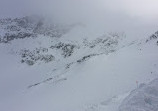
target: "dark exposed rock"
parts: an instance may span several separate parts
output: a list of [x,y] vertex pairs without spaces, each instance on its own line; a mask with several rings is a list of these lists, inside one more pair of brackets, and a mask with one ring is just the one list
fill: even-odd
[[2,36],[1,44],[2,43],[7,43],[15,39],[19,39],[21,38],[23,39],[27,37],[37,37],[37,35],[41,35],[49,37],[60,37],[65,34],[74,27],[70,26],[72,25],[61,25],[54,23],[48,23],[50,24],[45,23],[43,18],[41,17],[25,16],[27,17],[12,19],[1,19],[0,22],[0,29],[3,29],[5,33]]
[[56,58],[52,55],[44,55],[41,57],[41,61],[43,61],[47,63],[54,60]]
[[66,69],[70,68],[70,67],[73,63],[73,62],[66,65]]
[[24,32],[20,32],[15,34],[6,33],[4,37],[3,38],[2,40],[1,38],[1,42],[6,43],[7,43],[15,39],[22,39],[31,37],[35,37],[36,36],[30,33]]
[[55,49],[53,48],[62,50],[62,54],[65,58],[71,56],[73,53],[75,48],[77,48],[77,46],[72,44],[66,44],[61,42],[55,45],[50,47],[50,48]]
[[158,39],[158,31],[156,32],[149,37],[146,41],[146,42],[150,42],[149,41]]
[[114,36],[113,34],[112,38],[110,34],[110,36],[105,35],[101,36],[101,37],[96,39],[92,41],[89,41],[86,39],[83,40],[83,43],[85,47],[94,48],[97,46],[103,47],[101,48],[103,49],[113,46],[117,46],[118,44],[118,39],[119,41],[118,37],[119,38],[118,34],[116,37],[116,35]]
[[32,51],[26,50],[22,50],[20,54],[22,58],[21,63],[25,63],[29,65],[34,65],[36,62],[41,61],[45,62],[46,63],[50,62],[56,59],[55,58],[53,55],[49,54],[44,54],[48,52],[48,49],[44,48],[36,48],[36,49]]
[[88,59],[93,56],[96,56],[98,54],[93,54],[89,55],[82,57],[83,58],[76,61],[79,63],[80,63],[87,60]]

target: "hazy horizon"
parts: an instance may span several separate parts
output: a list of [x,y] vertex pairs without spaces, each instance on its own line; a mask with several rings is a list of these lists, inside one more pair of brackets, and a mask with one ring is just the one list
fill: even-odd
[[94,0],[1,0],[0,3],[0,18],[25,16],[33,14],[40,14],[44,16],[46,15],[50,15],[57,19],[61,21],[72,22],[82,22],[88,24],[93,24],[93,27],[96,27],[99,31],[98,27],[102,30],[104,26],[105,31],[124,32],[129,36],[134,37],[144,37],[148,36],[156,31],[157,31],[158,24],[157,20],[158,16],[158,12],[155,10],[158,10],[158,1],[156,0],[127,0]]

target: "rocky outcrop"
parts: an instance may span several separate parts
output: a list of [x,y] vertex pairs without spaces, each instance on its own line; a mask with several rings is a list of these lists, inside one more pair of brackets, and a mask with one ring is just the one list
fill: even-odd
[[71,56],[73,54],[74,50],[78,48],[77,45],[65,43],[59,42],[59,43],[55,45],[50,47],[52,49],[58,49],[62,51],[62,56],[63,54],[64,58]]
[[47,23],[44,18],[35,16],[27,16],[27,17],[12,19],[1,19],[0,22],[0,30],[3,30],[3,33],[0,33],[0,43],[7,43],[13,40],[18,39],[22,39],[30,37],[38,37],[38,35],[42,35],[48,37],[60,37],[65,34],[74,27],[71,25],[63,25],[51,22]]
[[46,63],[50,62],[56,59],[55,58],[53,55],[49,54],[47,54],[48,50],[49,49],[43,48],[36,48],[36,49],[32,51],[28,50],[22,50],[21,53],[20,52],[22,58],[21,63],[25,63],[29,65],[33,65],[39,61],[42,61]]
[[157,46],[158,44],[158,31],[156,32],[149,37],[146,41],[147,42],[152,41],[152,40],[156,41]]

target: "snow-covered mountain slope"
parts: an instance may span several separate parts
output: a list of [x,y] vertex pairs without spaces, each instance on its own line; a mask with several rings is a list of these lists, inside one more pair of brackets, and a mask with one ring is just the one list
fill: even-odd
[[21,39],[33,37],[35,38],[36,37],[39,35],[54,37],[60,37],[66,33],[72,28],[76,25],[74,24],[70,25],[66,25],[60,24],[56,22],[53,23],[51,19],[50,22],[42,17],[36,16],[25,16],[27,17],[20,18],[10,19],[12,18],[5,19],[1,19],[0,22],[0,42],[5,43],[7,43],[15,39]]
[[132,91],[130,95],[125,99],[120,107],[120,111],[129,111],[127,110],[132,111],[157,111],[158,109],[158,103],[157,105],[158,101],[158,79],[156,79],[154,80],[148,84],[147,85],[145,84],[141,84],[136,90]]
[[[36,18],[33,23],[27,22],[26,17],[18,19],[7,19],[1,20],[1,25],[0,29],[1,33],[0,54],[0,106],[0,110],[7,111],[81,111],[100,111],[104,110],[113,111],[117,111],[119,106],[124,98],[128,95],[130,91],[134,89],[141,83],[147,83],[158,76],[158,68],[157,37],[156,33],[154,38],[150,37],[141,41],[137,41],[125,42],[129,40],[123,33],[103,33],[93,38],[87,38],[83,35],[88,35],[88,29],[84,26],[80,24],[70,25],[48,24],[44,22],[39,22]],[[19,20],[22,21],[22,26],[17,25]],[[11,30],[12,24],[14,29],[19,28],[19,30]],[[19,36],[19,33],[25,33],[23,34]],[[25,34],[29,31],[29,35]]]

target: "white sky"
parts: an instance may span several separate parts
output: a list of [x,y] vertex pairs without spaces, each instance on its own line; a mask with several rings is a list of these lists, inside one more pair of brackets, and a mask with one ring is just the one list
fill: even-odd
[[[63,12],[67,10],[71,11],[74,10],[88,10],[86,9],[93,10],[105,10],[122,13],[125,13],[131,16],[134,16],[146,18],[157,18],[158,16],[158,0],[0,0],[0,15],[17,15],[34,9],[35,10],[44,10],[44,9],[48,11],[48,10],[53,12],[54,7],[57,11],[61,10]],[[62,10],[63,9],[65,10]]]
[[[0,18],[11,16],[24,16],[28,14],[40,13],[45,14],[52,14],[64,20],[69,19],[67,20],[78,19],[85,19],[88,21],[95,21],[95,19],[98,21],[105,21],[105,25],[110,29],[110,28],[115,31],[116,30],[129,31],[133,31],[129,33],[135,33],[139,36],[140,35],[141,36],[147,32],[152,33],[158,29],[158,0],[0,0]],[[136,31],[137,30],[141,32],[141,34],[134,32],[134,30]]]

